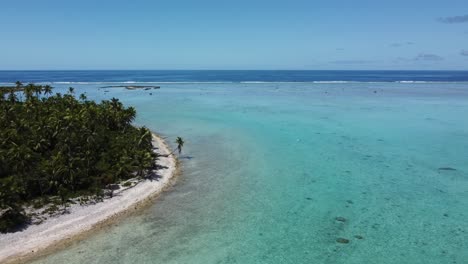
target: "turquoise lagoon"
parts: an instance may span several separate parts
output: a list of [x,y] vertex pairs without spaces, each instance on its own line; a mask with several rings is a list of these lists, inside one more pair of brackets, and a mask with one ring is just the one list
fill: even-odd
[[[98,89],[100,84],[74,85],[77,93],[87,92],[88,98],[98,100],[115,97],[138,110],[137,124],[146,126],[164,135],[171,144],[178,135],[186,140],[182,161],[183,173],[174,187],[159,198],[154,205],[61,251],[36,261],[36,263],[273,263],[468,263],[468,83],[168,83],[162,83],[160,90],[128,90],[121,88]],[[348,239],[349,243],[337,243],[338,238]],[[65,89],[65,85],[56,85],[58,90]]]

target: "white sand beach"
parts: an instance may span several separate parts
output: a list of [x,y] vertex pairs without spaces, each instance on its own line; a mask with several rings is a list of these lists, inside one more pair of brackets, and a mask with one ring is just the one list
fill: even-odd
[[162,192],[166,187],[171,185],[177,170],[177,163],[176,159],[162,138],[153,134],[153,142],[156,152],[165,156],[159,157],[158,162],[159,167],[155,172],[157,179],[140,181],[137,185],[130,188],[115,191],[113,198],[105,199],[101,202],[95,204],[82,206],[77,204],[73,205],[69,208],[69,213],[50,218],[37,225],[31,225],[22,231],[5,234],[0,234],[0,263],[21,263],[36,256],[41,255],[58,248],[62,247],[75,239],[90,233],[111,223],[119,217],[140,207]]

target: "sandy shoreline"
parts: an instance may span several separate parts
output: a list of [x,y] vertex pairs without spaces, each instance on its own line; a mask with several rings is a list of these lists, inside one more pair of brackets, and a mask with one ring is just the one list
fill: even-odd
[[[93,205],[84,206],[74,205],[70,208],[70,213],[51,218],[38,225],[32,225],[23,231],[5,234],[0,234],[0,263],[20,263],[48,253],[71,243],[76,238],[80,238],[90,233],[111,223],[123,215],[140,207],[162,192],[172,181],[177,171],[177,162],[174,154],[167,157],[159,157],[158,164],[161,168],[155,171],[158,177],[158,180],[146,180],[139,183],[135,186],[124,190],[120,192],[115,192],[114,197]],[[169,148],[161,137],[153,134],[153,142],[156,152],[162,155],[166,155],[171,153]]]

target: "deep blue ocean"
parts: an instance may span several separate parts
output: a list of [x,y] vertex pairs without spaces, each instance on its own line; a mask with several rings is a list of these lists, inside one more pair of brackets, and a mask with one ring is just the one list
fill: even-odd
[[16,81],[42,83],[42,82],[63,83],[72,82],[76,83],[89,82],[231,82],[235,83],[242,82],[468,82],[468,71],[317,71],[295,70],[134,70],[130,71],[122,70],[117,71],[113,70],[105,71],[0,71],[0,83],[12,83]]

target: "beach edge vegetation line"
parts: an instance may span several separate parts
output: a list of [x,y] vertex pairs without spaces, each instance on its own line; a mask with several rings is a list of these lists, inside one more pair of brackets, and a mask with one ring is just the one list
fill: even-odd
[[52,94],[52,87],[32,84],[24,85],[18,81],[14,87],[0,87],[0,232],[12,232],[20,229],[29,223],[29,218],[24,208],[31,205],[38,207],[52,203],[64,205],[72,198],[81,196],[102,197],[104,189],[112,184],[135,177],[146,177],[156,166],[157,155],[153,150],[151,131],[144,127],[138,128],[131,125],[137,114],[133,107],[124,107],[118,99],[105,100],[99,103],[88,100],[82,93],[77,100],[72,87],[66,94]]

